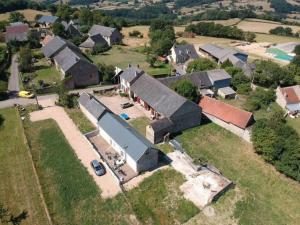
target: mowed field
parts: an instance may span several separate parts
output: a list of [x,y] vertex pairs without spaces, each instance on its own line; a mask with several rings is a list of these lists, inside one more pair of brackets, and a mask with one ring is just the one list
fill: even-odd
[[100,191],[86,170],[82,165],[76,156],[57,125],[53,120],[48,120],[32,123],[26,119],[25,124],[25,132],[30,144],[31,150],[47,205],[53,221],[54,225],[65,225],[69,224],[76,225],[92,225],[100,223],[104,225],[149,224],[166,225],[181,224],[187,221],[192,217],[196,215],[199,211],[192,203],[184,199],[178,187],[184,182],[183,176],[172,169],[164,169],[147,178],[136,188],[124,194],[120,194],[113,198],[105,200],[101,198]]
[[[35,17],[37,14],[46,15],[51,15],[51,13],[49,12],[40,11],[31,9],[27,9],[23,10],[15,10],[18,12],[22,13],[25,17],[26,20],[30,21],[34,21]],[[8,20],[9,18],[10,13],[3,13],[1,14],[0,15],[0,21],[3,20]]]
[[258,33],[269,33],[270,30],[275,28],[279,26],[285,27],[290,27],[293,31],[295,33],[300,31],[300,27],[298,26],[285,25],[271,21],[263,20],[251,19],[247,19],[242,21],[237,24],[237,27],[245,31],[248,31]]
[[9,208],[14,216],[19,216],[23,212],[25,212],[25,217],[21,222],[22,225],[40,225],[42,224],[49,225],[39,192],[38,184],[32,165],[32,161],[29,154],[29,148],[26,142],[20,117],[16,109],[14,107],[9,109],[4,109],[0,110],[0,114],[4,120],[2,124],[0,124],[0,197],[0,203]]
[[185,131],[179,138],[183,144],[184,149],[196,160],[200,159],[216,166],[225,176],[233,181],[236,185],[234,189],[227,192],[224,196],[220,198],[216,204],[212,204],[210,211],[203,211],[186,224],[210,225],[215,224],[239,224],[248,225],[252,224],[275,225],[289,224],[290,225],[298,225],[300,220],[300,184],[294,181],[277,172],[273,166],[269,165],[262,160],[260,156],[255,153],[251,145],[243,141],[235,135],[212,123]]

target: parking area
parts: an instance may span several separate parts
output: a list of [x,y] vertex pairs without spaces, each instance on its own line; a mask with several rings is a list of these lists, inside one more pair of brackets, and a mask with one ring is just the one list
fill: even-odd
[[90,162],[95,159],[99,160],[101,162],[105,165],[101,160],[99,156],[93,148],[89,141],[83,136],[74,123],[64,110],[62,107],[56,106],[45,108],[43,110],[37,111],[30,113],[30,120],[34,122],[35,121],[50,119],[54,119],[57,123],[72,148],[83,166],[87,168],[87,170],[101,190],[101,196],[104,198],[113,197],[122,191],[117,180],[106,166],[107,173],[102,176],[97,176],[94,171],[90,165]]
[[130,119],[134,119],[142,117],[150,117],[150,112],[147,111],[140,106],[136,104],[128,108],[124,109],[122,109],[120,105],[127,102],[131,102],[130,101],[128,98],[124,97],[122,97],[119,95],[108,96],[96,95],[95,97],[108,108],[114,113],[118,115],[125,113],[129,116]]

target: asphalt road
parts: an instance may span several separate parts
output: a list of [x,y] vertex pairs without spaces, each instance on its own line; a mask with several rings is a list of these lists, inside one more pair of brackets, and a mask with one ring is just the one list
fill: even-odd
[[18,60],[18,55],[16,54],[12,56],[11,70],[11,74],[9,78],[8,87],[8,89],[9,93],[14,94],[18,93],[20,91],[19,82],[19,77]]
[[[21,98],[14,98],[3,101],[0,101],[0,109],[3,108],[13,107],[16,103],[17,104],[24,106],[32,104],[36,104],[37,103],[35,98],[31,99]],[[57,95],[55,94],[50,94],[52,95],[48,95],[38,96],[38,101],[45,100],[51,100],[55,101],[57,99]]]

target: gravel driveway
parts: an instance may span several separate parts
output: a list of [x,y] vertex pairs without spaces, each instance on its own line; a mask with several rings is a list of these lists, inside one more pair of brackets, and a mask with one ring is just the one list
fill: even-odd
[[81,133],[73,122],[64,110],[64,109],[58,106],[52,106],[39,111],[31,112],[30,117],[31,121],[38,121],[48,119],[54,119],[57,123],[66,138],[81,162],[87,169],[89,173],[93,178],[101,190],[101,196],[104,198],[112,197],[122,191],[117,181],[110,172],[108,168],[106,168],[107,172],[104,176],[97,176],[94,172],[89,163],[94,159],[98,159],[100,161],[99,157],[94,151],[91,145],[85,137]]

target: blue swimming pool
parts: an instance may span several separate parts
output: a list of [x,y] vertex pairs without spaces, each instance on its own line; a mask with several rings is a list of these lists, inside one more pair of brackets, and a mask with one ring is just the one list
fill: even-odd
[[274,58],[286,61],[290,61],[289,62],[293,60],[294,57],[290,55],[289,55],[285,52],[279,49],[275,48],[269,48],[265,51],[268,53],[272,53],[270,54],[274,55]]

